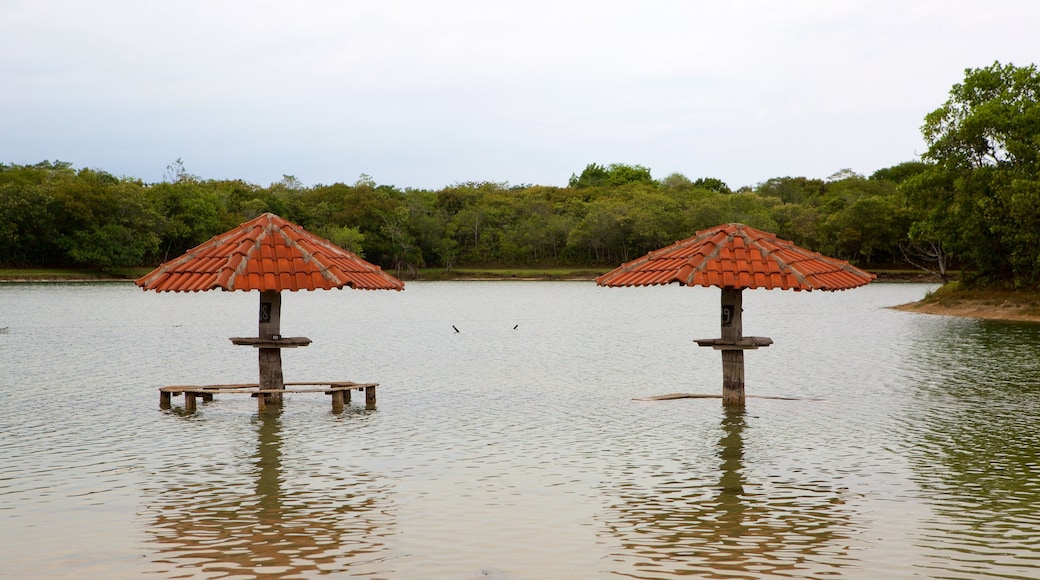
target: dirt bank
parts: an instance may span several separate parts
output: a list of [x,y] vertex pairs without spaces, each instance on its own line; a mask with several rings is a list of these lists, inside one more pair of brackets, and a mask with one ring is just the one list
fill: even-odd
[[1030,291],[984,290],[963,290],[953,286],[941,288],[920,301],[892,307],[897,310],[921,313],[995,320],[1040,322],[1040,293]]

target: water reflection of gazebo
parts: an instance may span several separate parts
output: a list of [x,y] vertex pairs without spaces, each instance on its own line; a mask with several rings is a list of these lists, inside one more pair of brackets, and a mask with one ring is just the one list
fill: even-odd
[[[180,465],[178,469],[158,471],[147,495],[152,496],[143,515],[145,530],[155,548],[150,569],[167,577],[193,577],[207,575],[262,577],[304,577],[341,573],[363,574],[367,577],[386,577],[389,573],[380,555],[387,551],[386,542],[395,533],[392,506],[377,478],[362,470],[346,470],[337,463],[334,475],[322,474],[322,465],[316,462],[283,461],[283,418],[280,412],[269,412],[256,417],[256,452],[243,460],[251,465],[248,478],[221,476],[204,468],[192,470]],[[288,479],[294,482],[292,486],[283,485]]]
[[[224,385],[175,385],[160,388],[160,405],[168,408],[171,394],[185,395],[185,411],[194,411],[196,396],[209,400],[216,393],[246,393],[257,397],[259,411],[263,411],[268,403],[281,404],[283,392],[324,392],[332,397],[333,410],[341,410],[352,389],[366,389],[366,408],[375,407],[375,383],[360,384],[348,381],[287,382],[283,379],[281,349],[304,347],[312,342],[307,337],[284,337],[281,333],[281,291],[289,291],[349,288],[372,290],[403,290],[402,282],[354,254],[272,213],[265,213],[182,254],[135,281],[142,289],[160,292],[195,292],[219,289],[226,291],[258,291],[260,295],[258,337],[231,337],[232,344],[254,347],[258,350],[259,382]],[[317,388],[285,390],[287,384],[292,387],[308,386]]]
[[616,497],[597,518],[621,548],[611,558],[640,571],[639,577],[803,577],[824,569],[835,575],[854,558],[848,551],[849,538],[856,534],[843,486],[815,482],[810,490],[798,481],[749,476],[744,444],[747,417],[743,408],[723,408],[715,457],[719,469],[707,478],[705,468],[664,472],[659,464],[649,469],[653,477],[640,477],[643,466],[618,465],[619,474],[608,478],[609,493]]

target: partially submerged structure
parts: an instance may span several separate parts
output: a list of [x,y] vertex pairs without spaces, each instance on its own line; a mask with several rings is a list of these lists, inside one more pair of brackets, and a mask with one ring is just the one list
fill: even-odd
[[[195,396],[209,400],[215,393],[245,392],[256,396],[261,412],[267,403],[280,403],[282,393],[287,392],[282,370],[281,349],[307,346],[312,341],[304,337],[282,337],[280,327],[282,291],[329,289],[346,287],[369,290],[403,290],[404,283],[354,254],[272,213],[265,213],[182,254],[135,281],[142,289],[160,292],[193,292],[213,290],[259,292],[258,337],[231,337],[232,344],[255,347],[259,354],[259,382],[232,385],[172,386],[161,389],[161,404],[168,407],[171,394],[185,394],[185,410],[193,410]],[[325,386],[320,389],[295,389],[296,392],[322,391],[332,396],[334,409],[342,407],[352,388],[366,389],[366,406],[375,407],[375,384],[359,384],[346,381],[324,381],[303,383],[287,383],[291,386]]]
[[743,351],[768,346],[773,341],[765,337],[745,337],[742,333],[742,290],[758,288],[809,291],[815,290],[832,291],[854,288],[871,282],[877,276],[854,267],[845,261],[827,257],[778,238],[773,234],[738,223],[730,223],[698,231],[695,236],[649,253],[597,278],[597,285],[612,287],[658,285],[676,283],[686,286],[713,286],[721,289],[721,338],[696,340],[699,346],[711,347],[722,352],[723,370],[723,405],[738,406],[745,404]]

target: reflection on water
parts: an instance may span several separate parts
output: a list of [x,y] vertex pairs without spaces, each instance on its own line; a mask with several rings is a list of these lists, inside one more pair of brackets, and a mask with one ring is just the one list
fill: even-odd
[[[911,456],[916,480],[932,504],[935,515],[924,524],[919,543],[929,551],[931,574],[968,579],[1000,565],[1003,577],[1040,578],[1040,559],[1016,556],[1040,549],[1040,510],[1040,367],[1040,334],[1034,326],[981,321],[942,319],[929,322],[933,332],[921,333],[906,361],[923,371],[915,395],[917,403],[907,417],[907,432],[914,444]],[[942,339],[942,348],[933,348],[937,329]],[[968,368],[961,363],[966,358],[976,362]]]
[[283,357],[287,379],[381,382],[379,410],[331,414],[325,395],[289,395],[281,412],[260,417],[247,397],[219,397],[188,416],[158,409],[157,386],[178,383],[229,383],[255,380],[255,355],[226,340],[255,331],[255,296],[242,293],[155,295],[126,284],[0,286],[0,378],[0,578],[247,578],[273,577],[450,578],[931,578],[1040,578],[1040,325],[988,323],[906,313],[884,308],[923,297],[928,285],[877,285],[842,293],[746,292],[745,332],[774,339],[774,346],[747,353],[745,411],[725,412],[717,399],[635,400],[673,392],[718,393],[722,382],[718,357],[691,342],[718,333],[718,290],[678,287],[602,289],[589,282],[559,283],[412,283],[404,293],[330,292],[283,296],[283,331],[315,340]]
[[[844,540],[854,531],[844,505],[848,491],[839,485],[805,486],[796,481],[754,481],[745,474],[744,431],[748,428],[744,409],[721,410],[722,419],[714,466],[706,468],[698,462],[686,464],[666,478],[635,474],[646,469],[641,465],[627,465],[609,490],[619,497],[601,517],[611,533],[619,538],[621,549],[611,556],[630,565],[630,571],[621,575],[634,578],[671,578],[692,575],[705,578],[792,575],[809,572],[840,575],[842,567],[850,562]],[[637,481],[651,481],[653,485],[638,485]]]
[[155,547],[151,570],[171,577],[196,572],[233,577],[263,575],[275,577],[297,577],[310,574],[348,571],[375,578],[389,574],[382,557],[385,539],[394,534],[394,524],[386,493],[374,493],[371,473],[339,471],[334,477],[311,471],[299,462],[284,458],[281,414],[270,412],[252,419],[256,429],[256,452],[247,460],[246,477],[230,483],[225,473],[185,472],[185,466],[169,466],[150,493],[143,521]]

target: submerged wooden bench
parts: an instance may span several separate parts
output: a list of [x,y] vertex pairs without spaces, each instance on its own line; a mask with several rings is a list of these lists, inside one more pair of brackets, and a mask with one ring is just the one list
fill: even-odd
[[[211,401],[216,394],[248,394],[258,399],[258,411],[265,412],[267,395],[290,393],[323,393],[332,397],[332,412],[342,412],[346,404],[351,404],[351,390],[365,391],[365,409],[370,410],[376,409],[376,388],[379,383],[358,383],[346,381],[320,381],[316,382],[287,382],[284,389],[260,389],[258,383],[223,384],[203,385],[173,385],[160,388],[160,408],[167,409],[171,407],[171,400],[173,395],[184,395],[185,399],[184,408],[185,412],[194,412],[196,408],[196,399],[200,398],[204,401]],[[292,388],[309,386],[317,388]]]

